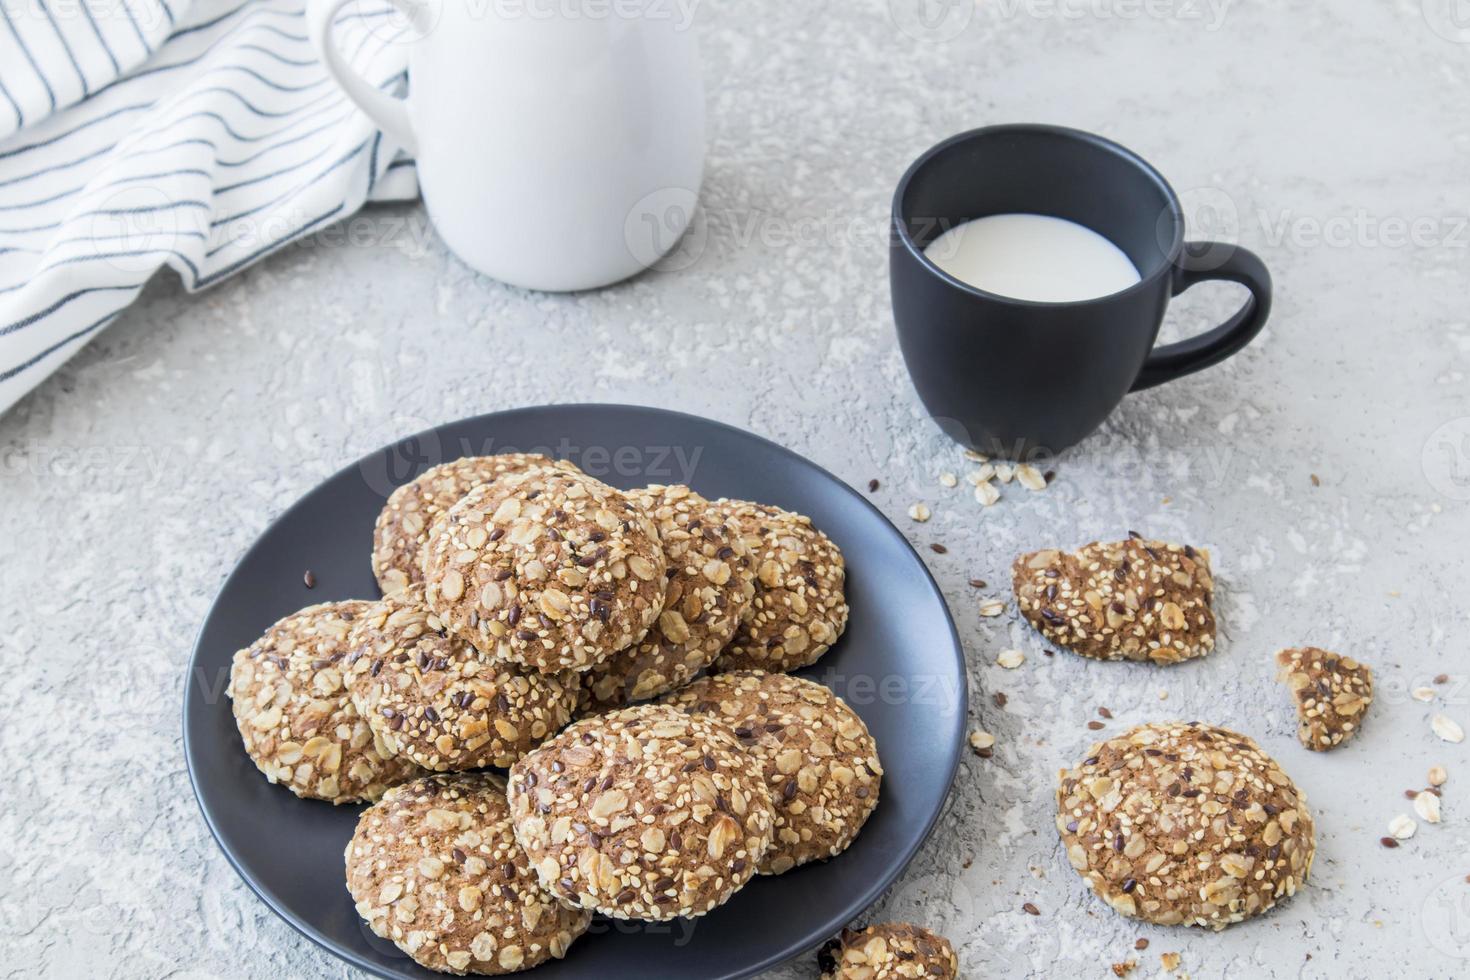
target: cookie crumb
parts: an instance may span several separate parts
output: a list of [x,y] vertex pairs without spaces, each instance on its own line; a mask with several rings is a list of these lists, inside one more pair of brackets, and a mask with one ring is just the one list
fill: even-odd
[[1114,975],[1118,977],[1126,977],[1137,966],[1137,961],[1131,959],[1126,961],[1111,963],[1111,969]]
[[1161,964],[1165,970],[1172,973],[1178,969],[1182,960],[1181,955],[1177,952],[1168,952],[1160,954]]

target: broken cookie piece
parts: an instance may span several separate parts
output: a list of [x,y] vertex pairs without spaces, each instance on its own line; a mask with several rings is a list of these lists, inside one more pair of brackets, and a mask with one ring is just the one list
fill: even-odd
[[1284,649],[1275,656],[1278,666],[1277,679],[1288,686],[1296,703],[1298,718],[1298,736],[1303,746],[1314,751],[1326,751],[1338,745],[1357,732],[1374,695],[1370,667],[1351,658],[1313,647]]
[[847,928],[817,951],[821,980],[887,980],[901,978],[927,978],[931,980],[952,980],[959,976],[958,958],[950,942],[930,930],[909,923],[884,923],[863,928]]
[[1214,648],[1216,623],[1212,608],[1213,586],[1208,551],[1184,545],[1148,540],[1132,532],[1127,540],[1107,543],[1094,542],[1073,553],[1050,549],[1022,555],[1013,564],[1013,586],[1021,613],[1048,640],[1079,655],[1102,660],[1132,660],[1171,664],[1208,654]]

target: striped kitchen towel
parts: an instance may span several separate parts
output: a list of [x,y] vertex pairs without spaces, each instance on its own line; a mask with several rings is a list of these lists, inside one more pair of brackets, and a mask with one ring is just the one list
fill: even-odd
[[[160,267],[172,268],[190,291],[211,285],[285,244],[351,214],[367,200],[412,199],[418,191],[412,162],[343,96],[313,52],[304,16],[307,0],[0,0],[0,382],[0,413],[6,410],[115,319]],[[339,13],[333,37],[359,73],[389,92],[406,88],[406,24],[385,0],[360,0]]]

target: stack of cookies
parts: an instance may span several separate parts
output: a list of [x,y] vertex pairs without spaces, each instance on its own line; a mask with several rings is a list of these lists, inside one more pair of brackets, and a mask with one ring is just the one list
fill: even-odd
[[876,806],[882,769],[864,722],[825,687],[784,673],[816,662],[842,634],[847,618],[842,554],[806,517],[754,502],[705,499],[685,486],[654,486],[624,493],[544,455],[514,454],[461,459],[432,469],[391,495],[374,529],[372,566],[384,598],[317,605],[288,616],[235,656],[229,690],[244,746],[263,774],[303,797],[338,803],[370,802],[346,851],[348,889],[368,926],[430,969],[455,973],[506,974],[561,956],[597,913],[624,919],[656,920],[701,915],[720,905],[756,874],[776,874],[844,851]]

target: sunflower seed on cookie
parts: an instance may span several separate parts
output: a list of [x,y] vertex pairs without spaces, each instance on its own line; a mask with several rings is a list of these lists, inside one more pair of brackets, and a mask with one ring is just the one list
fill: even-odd
[[385,596],[422,580],[421,551],[430,538],[432,529],[447,510],[470,490],[504,476],[520,473],[536,467],[547,466],[578,473],[571,463],[528,452],[461,458],[435,466],[391,493],[375,523],[371,561],[374,574]]
[[1268,910],[1305,884],[1315,851],[1314,823],[1304,796],[1277,764],[1249,738],[1222,728],[1194,723],[1145,724],[1090,748],[1082,763],[1061,772],[1057,792],[1057,826],[1069,862],[1093,891],[1119,913],[1161,925],[1202,925],[1218,930]]
[[1051,549],[1021,555],[1013,564],[1013,586],[1021,613],[1046,639],[1077,654],[1094,659],[1151,661],[1157,664],[1171,664],[1207,654],[1214,648],[1216,623],[1212,607],[1214,586],[1207,550],[1131,536],[1122,542],[1094,543],[1072,553]]
[[351,700],[345,681],[350,632],[357,618],[367,613],[374,604],[357,600],[310,606],[286,617],[271,626],[259,640],[234,655],[227,692],[246,752],[270,782],[284,785],[298,796],[329,801],[335,804],[377,800],[390,785],[423,773],[410,760],[397,757],[373,732]]
[[730,727],[745,748],[760,764],[776,811],[772,847],[758,864],[760,874],[780,874],[802,864],[836,856],[850,845],[878,803],[882,770],[874,742],[865,724],[842,699],[821,684],[789,675],[746,670],[704,677],[662,701],[688,713],[713,716]]
[[577,678],[574,674],[546,675],[490,660],[463,639],[447,634],[437,616],[425,608],[423,584],[416,584],[380,600],[359,616],[351,634],[351,653],[346,661],[349,691],[356,705],[387,749],[433,771],[459,771],[487,766],[507,767],[570,722],[577,700]]
[[703,915],[731,897],[754,873],[771,842],[773,813],[769,792],[735,736],[725,725],[704,716],[689,716],[665,704],[643,704],[578,721],[511,767],[509,797],[517,835],[545,889],[566,904],[621,919],[656,921]]
[[1313,647],[1283,649],[1275,655],[1278,667],[1277,680],[1287,684],[1296,704],[1299,741],[1309,750],[1324,751],[1333,748],[1357,732],[1373,698],[1373,684],[1370,667],[1350,658]]
[[686,684],[717,657],[735,633],[754,596],[754,567],[729,505],[712,503],[686,486],[654,486],[629,492],[629,497],[652,517],[657,524],[667,563],[663,610],[643,640],[608,658],[581,675],[583,709],[601,710],[652,698]]
[[817,959],[822,980],[894,980],[926,977],[930,980],[953,980],[959,976],[958,957],[949,941],[925,928],[907,923],[884,923],[862,928],[847,928],[820,948]]
[[740,628],[715,663],[715,670],[759,669],[777,672],[791,671],[814,663],[837,641],[847,624],[848,608],[845,598],[845,565],[840,549],[805,516],[771,506],[742,501],[721,501],[738,522],[757,574],[754,599]]
[[514,837],[502,778],[486,773],[429,776],[392,788],[380,802],[363,812],[345,854],[347,885],[357,911],[377,936],[391,941],[426,969],[457,974],[499,975],[530,969],[551,959],[560,959],[590,924],[591,914],[563,907],[537,885],[536,875]]
[[585,670],[643,638],[662,608],[666,562],[655,523],[622,492],[584,475],[541,468],[476,487],[449,509],[425,551],[426,601],[449,632],[468,641],[487,656],[551,674]]

